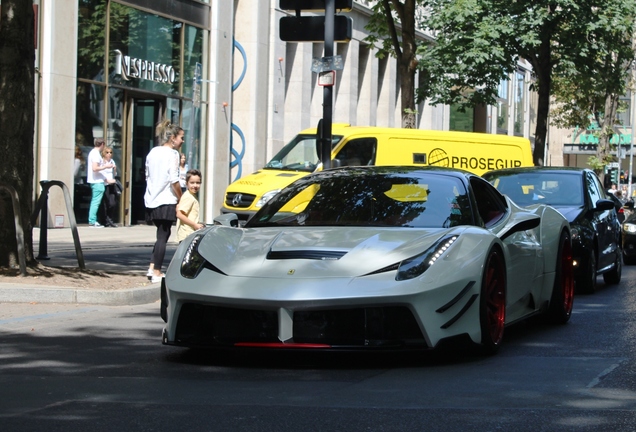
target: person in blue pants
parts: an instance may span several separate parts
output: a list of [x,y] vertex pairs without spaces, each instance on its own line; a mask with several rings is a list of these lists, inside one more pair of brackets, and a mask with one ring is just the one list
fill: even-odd
[[106,178],[102,171],[113,167],[112,163],[104,163],[102,157],[101,152],[105,144],[104,138],[97,138],[94,142],[94,147],[91,151],[88,156],[87,182],[90,184],[92,195],[89,210],[88,222],[91,227],[100,228],[104,226],[97,221],[97,213],[104,194]]

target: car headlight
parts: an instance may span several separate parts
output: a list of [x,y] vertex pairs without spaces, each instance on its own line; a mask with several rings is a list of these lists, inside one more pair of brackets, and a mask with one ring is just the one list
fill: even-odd
[[426,251],[416,256],[405,260],[400,263],[396,277],[397,281],[413,279],[424,273],[429,268],[439,259],[445,254],[458,237],[457,235],[453,235],[442,238]]
[[627,233],[633,234],[636,233],[636,224],[626,223],[624,224],[623,225],[623,231]]
[[280,189],[276,189],[278,190],[273,190],[265,193],[257,202],[255,205],[256,208],[260,208],[264,205],[273,197],[279,192],[280,192]]
[[187,248],[182,261],[180,270],[181,274],[184,278],[192,279],[196,278],[202,269],[206,268],[220,274],[227,275],[205,259],[198,251],[198,247],[205,234],[205,233],[201,234],[196,234]]
[[189,245],[185,253],[181,266],[181,275],[186,278],[193,279],[198,275],[205,265],[206,261],[198,252],[198,246],[201,240],[204,236],[203,233],[195,236]]

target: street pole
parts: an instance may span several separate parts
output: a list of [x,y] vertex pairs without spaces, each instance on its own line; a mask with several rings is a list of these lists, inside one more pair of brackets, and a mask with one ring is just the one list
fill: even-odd
[[[629,173],[628,186],[628,197],[624,198],[628,200],[632,198],[632,187],[633,165],[633,155],[635,138],[636,126],[636,93],[632,87],[630,100],[631,106],[631,128],[630,151]],[[632,69],[632,83],[634,83],[634,69]]]
[[[323,116],[322,129],[323,127],[321,158],[324,169],[329,169],[331,165],[332,124],[333,98],[332,96],[333,86],[323,86]],[[325,24],[324,47],[324,56],[328,59],[334,56],[335,8],[335,0],[325,0]]]

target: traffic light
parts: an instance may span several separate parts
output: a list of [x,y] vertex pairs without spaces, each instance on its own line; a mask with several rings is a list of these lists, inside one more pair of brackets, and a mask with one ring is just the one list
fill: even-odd
[[611,169],[610,170],[610,174],[611,182],[614,184],[618,184],[618,169],[613,168]]

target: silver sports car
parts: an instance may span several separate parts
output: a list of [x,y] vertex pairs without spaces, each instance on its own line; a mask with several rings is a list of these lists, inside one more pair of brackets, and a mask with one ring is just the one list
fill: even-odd
[[567,220],[551,207],[542,205],[521,209],[483,179],[467,172],[440,168],[396,167],[348,167],[316,173],[296,181],[269,201],[247,224],[239,228],[235,215],[219,216],[217,224],[196,232],[180,244],[162,282],[161,316],[167,324],[163,332],[163,344],[215,348],[352,349],[385,350],[434,348],[443,340],[459,338],[482,346],[486,352],[496,352],[502,341],[505,326],[543,312],[555,323],[568,322],[572,309],[574,288],[570,232]]

